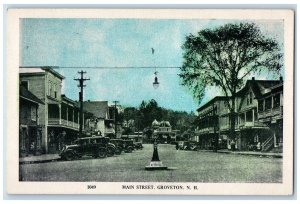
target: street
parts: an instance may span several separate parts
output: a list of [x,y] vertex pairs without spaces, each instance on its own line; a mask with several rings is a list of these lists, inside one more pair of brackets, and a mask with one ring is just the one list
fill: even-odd
[[152,156],[153,146],[149,144],[144,144],[144,150],[137,150],[132,153],[123,153],[120,155],[103,159],[96,159],[88,157],[73,161],[62,161],[34,164],[24,164],[20,166],[20,180],[25,181],[71,181],[126,182],[208,182],[215,183],[220,182],[233,183],[237,182],[250,183],[277,183],[282,182],[282,158],[273,158],[245,155],[238,155],[198,151],[190,151],[176,150],[174,145],[164,144],[158,145],[159,157],[162,163],[172,169],[163,171],[145,171],[145,166],[149,164]]

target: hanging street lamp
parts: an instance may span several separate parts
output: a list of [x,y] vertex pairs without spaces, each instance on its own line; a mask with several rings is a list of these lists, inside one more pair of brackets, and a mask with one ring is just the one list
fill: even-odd
[[155,76],[153,84],[153,86],[156,90],[159,86],[159,81],[158,83],[157,73],[159,72],[155,71],[154,74]]

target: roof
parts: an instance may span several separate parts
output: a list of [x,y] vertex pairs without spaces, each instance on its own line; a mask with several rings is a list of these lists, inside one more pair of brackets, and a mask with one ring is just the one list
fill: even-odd
[[[59,68],[55,66],[21,66],[18,68],[25,68],[19,72],[23,74],[32,73],[45,73],[43,72],[47,71],[51,73],[57,77],[61,79],[62,79],[66,78],[54,70],[54,68]],[[24,71],[25,70],[27,71]]]
[[83,104],[83,108],[84,110],[89,112],[93,114],[98,118],[102,118],[105,119],[107,115],[108,105],[108,101],[84,101]]
[[221,101],[222,99],[222,101],[227,99],[227,97],[225,96],[217,96],[215,97],[209,101],[205,104],[198,108],[197,111],[200,111],[211,105],[213,103],[217,101]]
[[61,94],[62,99],[66,101],[67,102],[71,103],[71,104],[75,105],[78,103],[73,100],[69,98],[64,94]]
[[43,104],[45,103],[42,101],[36,96],[24,87],[22,86],[20,86],[19,93],[20,97],[21,97],[34,103],[38,103]]
[[237,93],[238,97],[240,95],[242,95],[249,90],[250,86],[256,98],[259,98],[267,92],[268,92],[273,88],[271,87],[277,86],[284,83],[280,80],[257,80],[251,79],[253,80],[247,80],[246,85],[239,91]]

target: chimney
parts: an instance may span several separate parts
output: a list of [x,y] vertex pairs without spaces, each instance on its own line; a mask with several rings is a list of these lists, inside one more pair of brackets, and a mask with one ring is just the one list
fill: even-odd
[[255,77],[252,77],[252,81],[256,80],[255,79]]

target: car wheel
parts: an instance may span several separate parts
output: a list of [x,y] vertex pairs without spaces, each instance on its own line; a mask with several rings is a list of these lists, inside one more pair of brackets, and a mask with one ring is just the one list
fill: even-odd
[[74,159],[74,156],[72,152],[66,152],[65,156],[64,157],[66,161],[70,161]]
[[109,157],[114,156],[115,150],[114,148],[110,147],[108,147],[107,152],[107,156]]
[[107,155],[107,153],[105,149],[101,148],[100,148],[97,155],[98,158],[105,158]]
[[128,147],[127,150],[128,153],[132,153],[133,149],[133,147]]
[[122,151],[121,148],[116,148],[115,154],[118,155],[120,155]]

